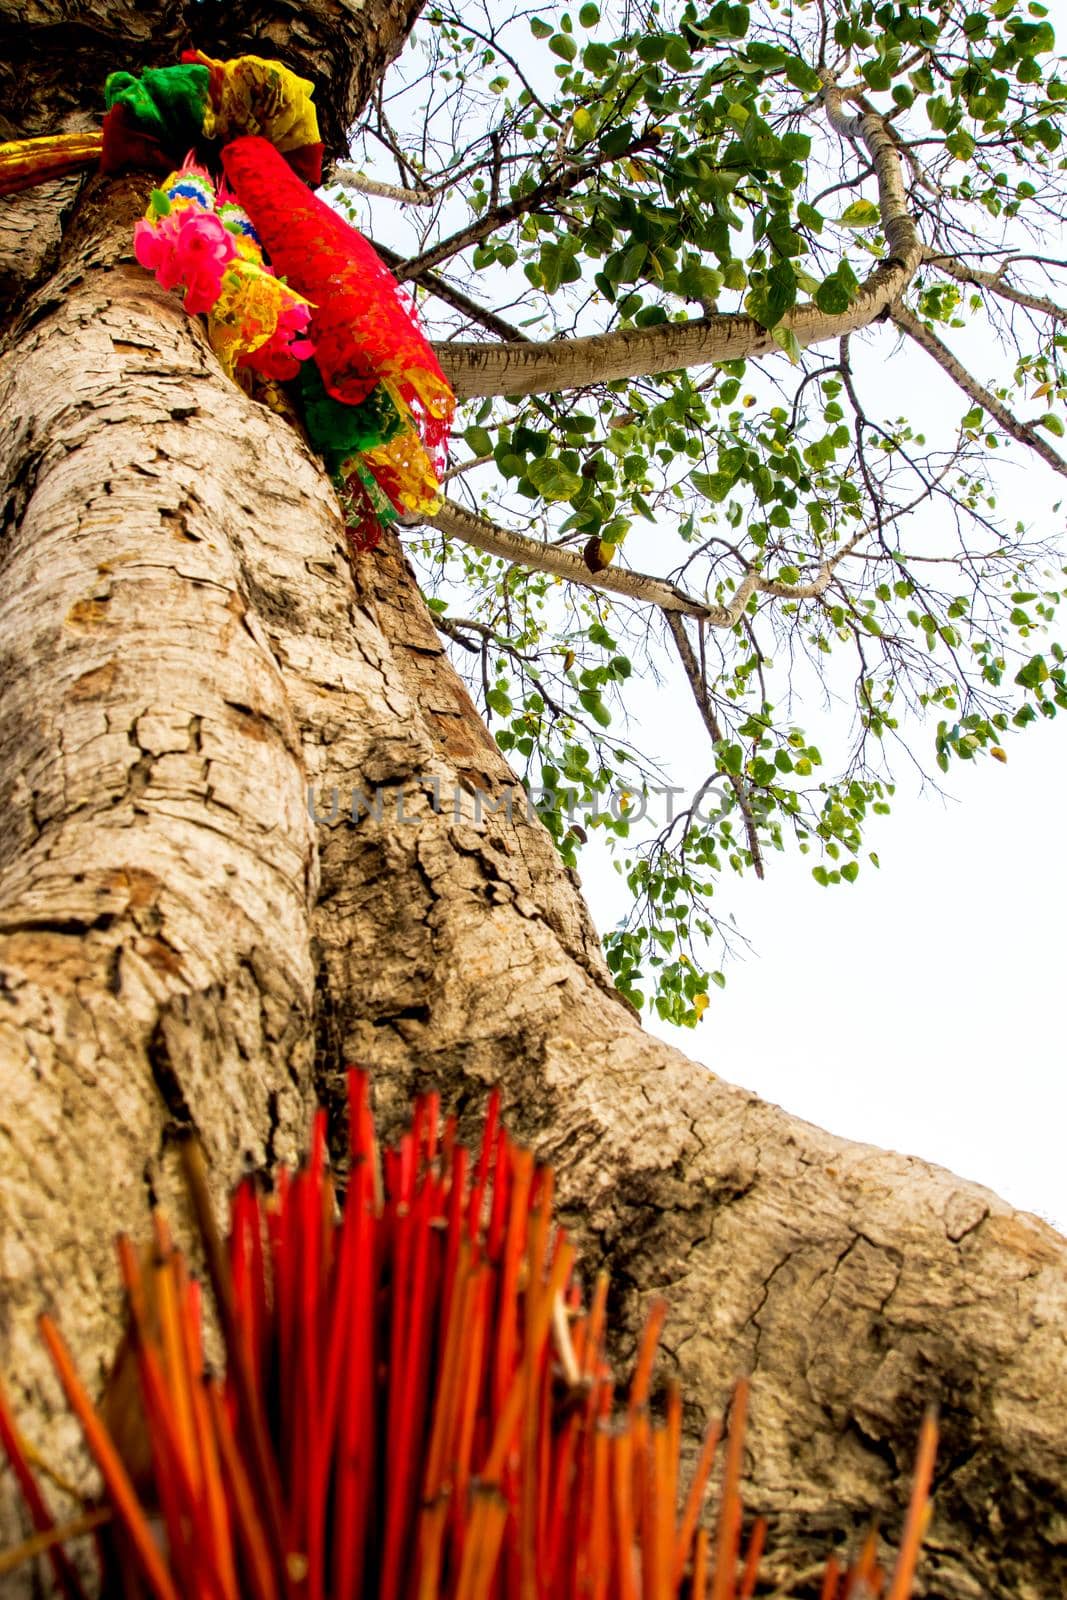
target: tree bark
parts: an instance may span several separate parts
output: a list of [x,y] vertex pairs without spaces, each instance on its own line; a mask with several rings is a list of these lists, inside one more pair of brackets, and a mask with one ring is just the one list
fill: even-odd
[[[698,318],[583,337],[540,342],[526,340],[501,343],[451,341],[435,347],[443,369],[459,398],[505,395],[517,397],[671,372],[682,368],[769,355],[781,349],[774,333],[745,313],[717,313]],[[922,259],[917,242],[904,261],[893,260],[875,269],[846,313],[824,314],[812,303],[802,304],[784,318],[776,332],[792,332],[801,348],[846,336],[879,320],[907,287]]]
[[130,262],[131,223],[143,207],[143,180],[92,184],[67,232],[58,269],[9,326],[0,377],[0,922],[0,1365],[29,1431],[54,1469],[77,1471],[78,1447],[35,1333],[34,1316],[52,1302],[88,1376],[98,1381],[115,1342],[120,1303],[111,1242],[117,1228],[143,1232],[150,1195],[181,1217],[172,1135],[181,1124],[200,1131],[220,1198],[246,1163],[295,1158],[316,1096],[335,1106],[347,1060],[372,1067],[383,1126],[395,1129],[414,1089],[433,1084],[472,1128],[491,1083],[503,1084],[509,1123],[558,1169],[564,1217],[581,1242],[584,1268],[610,1267],[623,1364],[649,1295],[668,1293],[667,1361],[683,1380],[692,1434],[743,1369],[754,1375],[746,1499],[771,1518],[771,1572],[808,1594],[802,1575],[875,1516],[897,1534],[923,1405],[941,1404],[940,1484],[918,1592],[954,1600],[1040,1600],[1065,1588],[1067,1242],[987,1192],[921,1162],[840,1141],[735,1088],[645,1034],[613,988],[575,878],[563,868],[451,667],[396,542],[351,565],[332,488],[296,432],[223,379],[199,326]]

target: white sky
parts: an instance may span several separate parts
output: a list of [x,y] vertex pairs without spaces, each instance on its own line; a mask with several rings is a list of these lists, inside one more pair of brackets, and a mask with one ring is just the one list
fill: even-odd
[[[1007,767],[988,761],[951,771],[955,805],[899,789],[892,817],[877,819],[869,843],[879,852],[881,870],[864,867],[855,885],[821,889],[810,877],[812,857],[773,855],[766,880],[723,881],[720,911],[730,909],[756,949],[746,959],[729,962],[725,992],[713,990],[710,1006],[695,1031],[650,1021],[648,1027],[727,1078],[838,1134],[925,1157],[997,1190],[1004,1198],[1067,1231],[1067,1093],[1063,935],[1067,888],[1067,839],[1062,824],[1066,722],[1062,717],[1011,742]],[[609,928],[625,908],[626,888],[599,846],[582,854],[581,879],[598,925]]]

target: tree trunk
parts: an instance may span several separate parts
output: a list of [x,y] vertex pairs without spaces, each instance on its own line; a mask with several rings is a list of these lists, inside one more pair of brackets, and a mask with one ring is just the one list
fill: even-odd
[[130,262],[131,223],[144,207],[144,180],[91,183],[65,238],[59,267],[11,322],[0,380],[0,480],[6,485],[0,551],[0,1185],[0,1364],[28,1427],[53,1468],[76,1471],[77,1432],[63,1414],[34,1329],[35,1314],[54,1302],[86,1374],[98,1380],[116,1338],[119,1296],[111,1243],[117,1228],[143,1232],[150,1195],[181,1216],[172,1134],[191,1123],[206,1145],[220,1197],[245,1164],[295,1158],[316,1096],[335,1106],[346,1061],[373,1068],[381,1121],[395,1128],[414,1088],[432,1085],[473,1124],[491,1083],[503,1084],[509,1124],[557,1167],[564,1217],[580,1241],[585,1269],[611,1268],[622,1362],[650,1294],[670,1296],[667,1355],[683,1381],[693,1434],[743,1369],[753,1374],[747,1503],[772,1518],[770,1571],[791,1583],[875,1516],[896,1535],[923,1405],[941,1405],[939,1490],[918,1592],[958,1600],[986,1595],[1038,1600],[1065,1589],[1065,1241],[1045,1225],[935,1167],[836,1139],[731,1086],[645,1034],[613,988],[575,878],[563,868],[448,661],[398,546],[390,541],[352,568],[332,488],[294,430],[225,381],[196,322]]

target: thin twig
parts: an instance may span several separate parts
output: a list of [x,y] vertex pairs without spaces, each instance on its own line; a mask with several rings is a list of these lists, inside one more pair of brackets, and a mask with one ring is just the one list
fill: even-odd
[[333,174],[331,181],[345,190],[391,200],[403,204],[421,206],[433,206],[436,197],[428,190],[403,187],[381,181],[341,164]]
[[[437,274],[426,271],[420,273],[411,280],[497,337],[510,343],[526,344],[532,342],[528,336]],[[368,241],[387,266],[394,270],[402,264],[403,258],[395,251],[372,239]]]
[[653,132],[635,139],[623,150],[610,155],[602,154],[588,161],[560,168],[528,192],[502,205],[488,209],[471,223],[422,253],[397,267],[396,276],[402,282],[440,264],[456,254],[522,217],[558,201],[606,164],[619,161],[658,144],[660,135]]
[[[667,614],[667,622],[686,676],[707,731],[715,744],[721,744],[724,736],[709,695],[707,685],[693,652],[683,618],[676,614]],[[725,775],[734,793],[742,815],[753,865],[757,878],[762,880],[765,875],[762,852],[755,820],[741,775],[726,771]]]
[[1060,476],[1067,477],[1067,463],[1040,434],[1035,424],[1023,422],[990,390],[978,382],[929,327],[900,302],[892,308],[891,317],[896,326],[929,354],[970,400],[988,412],[1009,436],[1033,451]]
[[1067,308],[1046,297],[1031,294],[1010,285],[1004,279],[1005,263],[993,273],[963,264],[959,260],[928,248],[924,253],[924,262],[958,282],[986,289],[997,296],[1059,323],[1067,323]]

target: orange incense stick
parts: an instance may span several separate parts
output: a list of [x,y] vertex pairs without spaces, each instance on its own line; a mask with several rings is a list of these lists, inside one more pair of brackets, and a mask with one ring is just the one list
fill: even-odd
[[923,1419],[912,1492],[897,1561],[886,1600],[906,1600],[910,1592],[921,1541],[928,1516],[929,1492],[933,1474],[938,1435],[935,1413],[928,1411]]
[[707,1549],[708,1541],[705,1529],[700,1529],[697,1534],[694,1551],[692,1594],[692,1600],[705,1600],[707,1585]]
[[[721,1426],[709,1426],[681,1509],[682,1399],[676,1383],[667,1383],[663,1421],[653,1425],[649,1400],[666,1303],[650,1303],[621,1416],[603,1349],[608,1279],[600,1273],[584,1315],[570,1241],[552,1224],[553,1177],[500,1128],[494,1100],[474,1170],[433,1095],[419,1101],[409,1134],[379,1162],[365,1077],[352,1075],[349,1093],[351,1159],[341,1212],[326,1158],[325,1121],[317,1117],[310,1159],[293,1179],[281,1172],[269,1209],[249,1181],[235,1195],[226,1247],[217,1235],[201,1156],[187,1146],[191,1190],[222,1325],[228,1364],[226,1388],[205,1378],[199,1294],[161,1216],[154,1221],[155,1258],[145,1270],[128,1239],[118,1245],[131,1316],[129,1346],[138,1373],[165,1543],[158,1543],[122,1459],[75,1375],[58,1330],[44,1318],[42,1331],[104,1480],[114,1524],[130,1541],[128,1600],[143,1592],[162,1600],[338,1600],[365,1593],[379,1600],[512,1600],[753,1600],[767,1527],[756,1519],[741,1561],[741,1488],[748,1384],[735,1389],[714,1542],[699,1524]],[[40,1533],[9,1557],[48,1550],[64,1600],[85,1600],[54,1527],[0,1391],[0,1435]],[[928,1515],[937,1427],[927,1417],[889,1600],[907,1600]],[[884,1581],[872,1535],[841,1586],[839,1563],[827,1565],[821,1600],[881,1593]]]
[[712,1600],[727,1600],[733,1591],[740,1536],[741,1516],[739,1489],[743,1456],[744,1433],[748,1398],[748,1381],[742,1377],[735,1388],[724,1467],[722,1497],[716,1543],[715,1566],[712,1582]]
[[701,1512],[710,1470],[721,1432],[721,1421],[715,1418],[708,1428],[690,1486],[675,1545],[673,1581],[676,1588],[680,1585]]
[[[0,1383],[0,1440],[27,1504],[34,1527],[40,1536],[50,1538],[56,1532],[56,1527],[28,1463],[26,1450],[9,1406],[2,1383]],[[85,1592],[71,1560],[58,1544],[51,1543],[45,1546],[56,1581],[67,1600],[85,1600]]]
[[738,1600],[751,1600],[759,1574],[760,1563],[766,1535],[766,1521],[759,1517],[754,1524],[747,1552],[738,1596]]
[[39,1326],[70,1405],[81,1424],[89,1448],[99,1468],[116,1512],[122,1521],[147,1580],[157,1600],[179,1600],[179,1596],[157,1546],[121,1460],[77,1375],[67,1347],[51,1318],[46,1315],[40,1318]]

